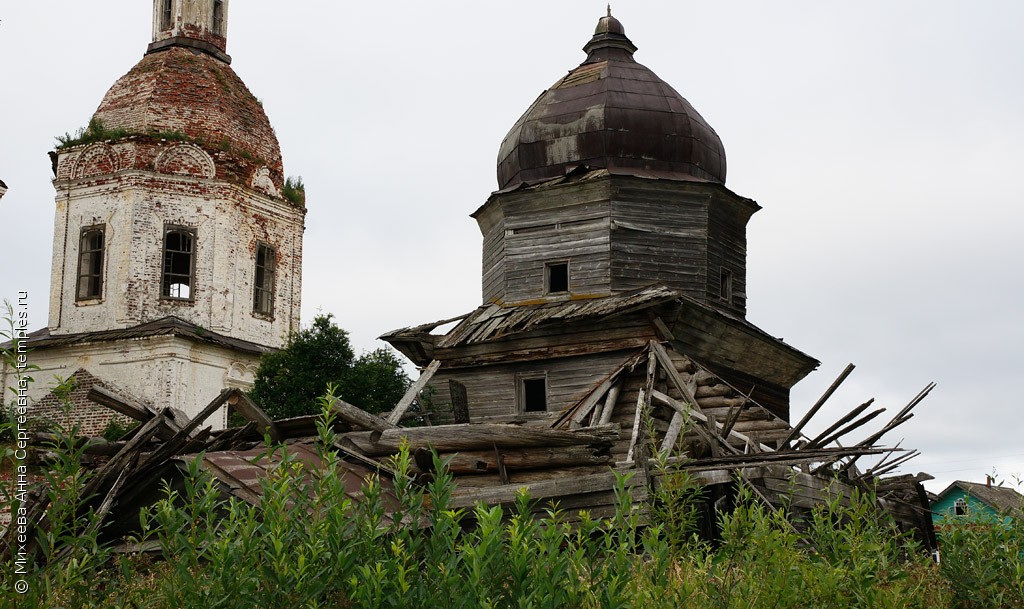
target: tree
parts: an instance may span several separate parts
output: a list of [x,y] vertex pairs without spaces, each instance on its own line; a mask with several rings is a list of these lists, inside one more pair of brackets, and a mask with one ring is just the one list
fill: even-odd
[[328,383],[334,384],[341,399],[374,413],[389,410],[401,399],[410,383],[397,356],[390,349],[382,348],[355,357],[347,332],[333,323],[333,314],[321,314],[316,316],[310,326],[292,335],[285,349],[262,356],[250,396],[267,414],[276,419],[319,413],[317,398],[325,394]]

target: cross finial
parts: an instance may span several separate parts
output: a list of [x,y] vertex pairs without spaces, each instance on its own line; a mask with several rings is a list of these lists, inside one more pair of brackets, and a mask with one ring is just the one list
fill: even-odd
[[608,3],[607,6],[607,16],[610,17],[611,17],[611,12],[610,3]]

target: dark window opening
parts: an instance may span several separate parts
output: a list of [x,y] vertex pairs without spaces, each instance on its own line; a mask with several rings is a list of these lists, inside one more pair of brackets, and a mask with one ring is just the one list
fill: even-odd
[[547,410],[546,393],[546,378],[522,379],[522,403],[524,412],[542,412]]
[[77,300],[93,299],[102,297],[103,277],[104,233],[103,227],[90,227],[82,229],[80,241],[78,272],[76,295]]
[[568,262],[562,262],[560,263],[554,263],[546,265],[547,293],[564,293],[569,291],[569,285]]
[[720,274],[720,286],[719,294],[722,299],[730,302],[732,301],[733,283],[732,271],[722,268]]
[[165,30],[170,28],[172,23],[172,0],[162,0],[161,6],[160,29]]
[[274,302],[274,286],[276,266],[276,251],[272,247],[262,244],[258,244],[256,250],[253,311],[257,314],[272,315]]
[[957,516],[963,516],[967,514],[968,508],[966,500],[962,497],[956,500],[954,506],[954,514]]
[[213,29],[214,33],[223,36],[224,34],[224,9],[222,0],[215,0],[213,4]]
[[161,293],[163,297],[175,299],[192,300],[192,295],[194,279],[194,256],[195,234],[192,229],[172,228],[165,232],[163,264],[162,289]]

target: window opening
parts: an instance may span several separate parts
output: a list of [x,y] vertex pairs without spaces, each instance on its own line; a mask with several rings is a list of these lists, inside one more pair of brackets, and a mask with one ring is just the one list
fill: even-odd
[[721,298],[731,303],[732,299],[733,279],[732,273],[729,269],[722,268],[720,274],[720,289],[719,293]]
[[521,379],[521,403],[523,412],[543,412],[547,410],[546,391],[546,378],[542,376],[541,377],[527,378]]
[[103,277],[104,227],[88,227],[82,229],[80,243],[78,267],[78,277],[76,295],[77,300],[93,299],[102,297]]
[[193,299],[191,294],[194,280],[194,250],[195,234],[192,229],[172,228],[165,232],[163,265],[162,296],[167,298],[189,300]]
[[224,34],[223,28],[224,24],[224,19],[223,0],[215,0],[213,4],[213,29],[214,33],[223,36]]
[[273,314],[274,294],[274,285],[276,266],[276,251],[270,246],[263,244],[258,244],[256,250],[253,309],[255,313],[269,315]]
[[962,497],[956,500],[954,504],[954,514],[957,516],[963,516],[967,514],[968,508],[966,500]]
[[546,273],[547,292],[550,294],[569,292],[569,287],[568,262],[559,262],[546,265]]
[[161,10],[160,29],[165,30],[171,28],[172,16],[172,0],[162,0]]

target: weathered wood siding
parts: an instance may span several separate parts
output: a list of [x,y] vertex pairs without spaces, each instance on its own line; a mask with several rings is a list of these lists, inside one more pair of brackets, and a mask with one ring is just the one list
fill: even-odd
[[613,194],[612,211],[613,228],[612,237],[611,283],[615,292],[629,291],[657,283],[679,290],[691,297],[704,300],[707,281],[707,195],[703,193],[680,191],[678,183],[629,180],[618,182]]
[[498,216],[493,224],[488,228],[483,236],[482,279],[482,293],[484,303],[502,299],[505,288],[505,227],[504,218]]
[[545,265],[554,262],[567,262],[569,270],[569,293],[575,295],[606,295],[610,293],[608,272],[609,244],[609,199],[607,182],[590,182],[581,184],[570,184],[547,189],[494,195],[478,215],[484,238],[482,294],[485,302],[497,301],[511,303],[537,300],[546,296]]
[[435,412],[446,413],[451,411],[451,403],[448,380],[455,379],[466,387],[471,422],[480,422],[489,417],[502,417],[516,415],[517,380],[521,375],[546,374],[548,413],[527,413],[525,418],[543,418],[556,413],[580,400],[632,353],[620,351],[582,356],[494,365],[472,368],[440,369],[428,385],[431,392],[431,403]]
[[[712,306],[744,316],[746,311],[746,225],[750,216],[750,209],[738,204],[729,197],[715,196],[708,207],[707,290],[707,302]],[[721,293],[721,269],[727,269],[732,275],[732,294],[726,295]]]

